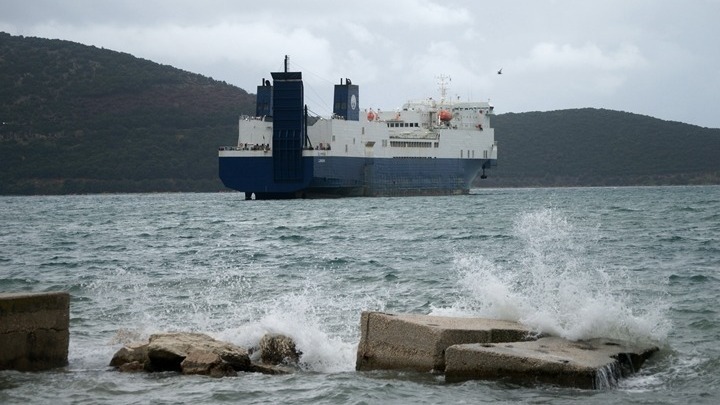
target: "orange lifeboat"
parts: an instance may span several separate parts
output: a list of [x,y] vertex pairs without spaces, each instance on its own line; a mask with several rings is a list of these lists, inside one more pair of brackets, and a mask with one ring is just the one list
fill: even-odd
[[374,121],[376,117],[375,113],[373,111],[369,111],[367,115],[367,120],[370,121]]
[[440,121],[445,122],[449,122],[452,118],[452,114],[450,111],[446,110],[440,110],[438,114]]

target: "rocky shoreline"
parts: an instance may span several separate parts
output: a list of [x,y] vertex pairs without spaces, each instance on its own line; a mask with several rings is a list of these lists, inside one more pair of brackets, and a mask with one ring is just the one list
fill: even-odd
[[[649,357],[658,350],[658,346],[607,339],[595,339],[583,341],[571,341],[558,337],[538,335],[520,323],[490,319],[445,317],[411,314],[391,314],[379,312],[363,312],[361,316],[361,338],[357,351],[356,369],[360,371],[379,370],[404,370],[443,374],[446,382],[450,383],[472,379],[501,379],[523,384],[548,384],[585,389],[600,389],[616,386],[619,380],[638,371]],[[152,335],[147,343],[128,345],[117,351],[109,364],[122,372],[149,372],[170,371],[219,377],[237,376],[239,372],[256,372],[268,374],[286,374],[298,371],[302,354],[291,337],[277,334],[265,334],[256,347],[248,349],[214,339],[206,334],[179,332]]]

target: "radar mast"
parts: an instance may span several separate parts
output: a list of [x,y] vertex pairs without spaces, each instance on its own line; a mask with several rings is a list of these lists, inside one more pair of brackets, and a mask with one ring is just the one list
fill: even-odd
[[437,79],[441,97],[440,102],[441,105],[445,103],[448,88],[447,84],[451,81],[451,77],[446,75],[440,75],[435,78]]

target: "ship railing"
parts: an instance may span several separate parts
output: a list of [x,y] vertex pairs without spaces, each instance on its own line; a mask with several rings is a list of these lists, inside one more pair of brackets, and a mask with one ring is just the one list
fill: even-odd
[[270,150],[270,144],[256,144],[242,143],[237,146],[224,146],[219,148],[220,151],[264,151],[266,152]]
[[270,121],[268,116],[257,116],[241,115],[240,118],[241,121]]
[[389,137],[391,139],[428,139],[433,140],[439,138],[439,134],[435,132],[403,132],[401,133],[390,134]]
[[331,150],[331,146],[330,143],[325,143],[321,142],[313,147],[309,147],[308,150]]

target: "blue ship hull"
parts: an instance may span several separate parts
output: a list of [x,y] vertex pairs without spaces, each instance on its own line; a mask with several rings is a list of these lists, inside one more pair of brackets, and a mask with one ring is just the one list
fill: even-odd
[[467,194],[473,181],[483,169],[488,169],[496,164],[494,160],[486,159],[374,158],[344,157],[303,157],[302,162],[304,175],[302,179],[292,182],[275,180],[273,174],[273,156],[259,157],[234,157],[219,158],[219,175],[225,186],[245,193],[247,198],[266,199],[365,196],[402,196]]

